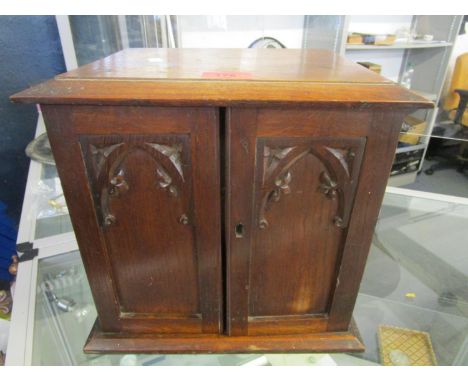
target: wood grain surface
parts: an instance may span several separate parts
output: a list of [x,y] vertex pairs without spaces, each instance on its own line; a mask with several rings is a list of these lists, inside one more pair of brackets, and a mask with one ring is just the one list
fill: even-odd
[[173,354],[242,353],[312,353],[347,352],[361,352],[365,350],[356,328],[351,325],[348,331],[329,333],[318,333],[295,335],[269,335],[249,336],[197,335],[174,336],[138,335],[126,333],[108,333],[102,332],[97,321],[84,346],[84,352],[89,353],[122,353],[122,352],[142,354],[147,353]]
[[388,107],[392,104],[402,107],[432,107],[430,102],[416,94],[407,90],[351,61],[325,50],[265,49],[128,49],[45,82],[12,96],[12,100],[18,102],[92,104],[124,104],[207,105],[226,106],[251,104],[302,105],[312,102],[324,104],[366,107],[369,103]]

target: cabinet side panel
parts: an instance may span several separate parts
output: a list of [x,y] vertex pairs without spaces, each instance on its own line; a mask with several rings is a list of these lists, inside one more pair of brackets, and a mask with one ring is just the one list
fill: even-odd
[[342,263],[337,276],[338,284],[333,296],[329,316],[328,331],[335,331],[347,330],[350,322],[370,247],[374,230],[377,220],[394,157],[399,134],[405,113],[400,111],[390,111],[384,112],[375,111],[372,116],[371,128],[368,138],[363,160],[361,174],[356,194],[356,200],[351,215],[350,224],[345,245],[343,249]]
[[105,244],[102,237],[99,233],[99,224],[95,215],[91,191],[88,182],[80,145],[76,135],[72,121],[73,106],[65,105],[41,105],[48,135],[56,163],[58,173],[60,177],[64,194],[71,217],[73,226],[86,272],[91,288],[101,325],[105,330],[118,332],[121,328],[119,320],[119,310],[112,277],[112,271],[105,252]]

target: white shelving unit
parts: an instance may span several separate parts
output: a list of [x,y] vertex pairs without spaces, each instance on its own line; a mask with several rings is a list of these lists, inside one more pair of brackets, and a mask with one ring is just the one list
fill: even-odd
[[[393,176],[389,180],[389,185],[400,186],[414,182],[419,171],[421,171],[424,159],[437,115],[439,101],[454,43],[459,31],[463,16],[455,16],[445,15],[443,16],[343,16],[339,48],[336,50],[354,61],[370,61],[382,65],[382,74],[393,81],[400,82],[409,65],[413,65],[414,71],[411,81],[411,90],[434,102],[436,106],[435,110],[420,111],[414,112],[415,117],[425,121],[427,125],[426,130],[419,140],[418,144],[405,147],[398,147],[396,154],[415,152],[422,149],[423,153],[417,170]],[[382,34],[391,34],[402,27],[419,35],[433,35],[433,40],[428,42],[411,40],[406,42],[398,42],[392,45],[379,45],[347,44],[347,35],[354,32]]]

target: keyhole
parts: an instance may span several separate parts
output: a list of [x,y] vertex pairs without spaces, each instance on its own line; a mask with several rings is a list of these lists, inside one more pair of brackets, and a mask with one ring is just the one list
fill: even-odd
[[236,238],[242,238],[244,234],[244,225],[242,223],[238,223],[235,227],[235,234]]

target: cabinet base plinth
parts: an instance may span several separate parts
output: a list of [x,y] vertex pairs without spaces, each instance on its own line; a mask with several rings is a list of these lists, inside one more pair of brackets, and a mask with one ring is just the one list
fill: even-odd
[[349,331],[288,335],[235,336],[217,335],[161,335],[117,333],[102,332],[97,321],[90,334],[84,347],[84,353],[158,353],[163,354],[206,353],[303,353],[344,352],[364,352],[364,347],[352,324]]

